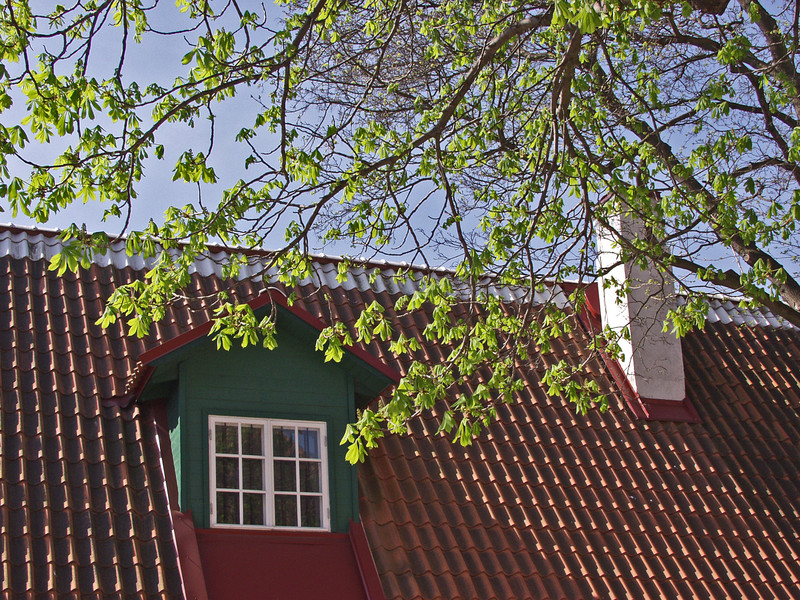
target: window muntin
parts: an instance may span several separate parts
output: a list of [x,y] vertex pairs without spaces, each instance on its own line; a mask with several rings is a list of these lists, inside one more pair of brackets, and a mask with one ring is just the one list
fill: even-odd
[[327,486],[326,434],[325,423],[277,420],[248,419],[212,416],[209,420],[210,448],[211,525],[319,529],[329,529],[329,508]]

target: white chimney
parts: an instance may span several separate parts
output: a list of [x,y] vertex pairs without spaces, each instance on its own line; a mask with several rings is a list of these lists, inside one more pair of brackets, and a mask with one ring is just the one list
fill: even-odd
[[[663,324],[670,308],[676,307],[676,296],[669,274],[660,272],[654,265],[644,269],[633,263],[616,264],[598,283],[602,323],[617,331],[629,327],[630,339],[620,339],[620,346],[624,354],[622,369],[636,392],[642,399],[682,401],[686,397],[681,341],[671,332],[663,332]],[[603,270],[619,262],[619,245],[616,240],[618,233],[626,239],[644,238],[645,231],[641,222],[628,214],[610,219],[610,229],[597,227],[598,265]],[[630,279],[629,291],[623,297],[619,296],[619,286],[610,283],[613,278],[618,284]]]

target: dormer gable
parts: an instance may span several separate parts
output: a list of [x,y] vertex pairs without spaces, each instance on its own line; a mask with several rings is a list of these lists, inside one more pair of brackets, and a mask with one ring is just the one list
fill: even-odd
[[346,533],[351,519],[358,519],[357,480],[355,469],[345,462],[345,449],[338,444],[347,424],[353,420],[359,403],[374,398],[400,375],[356,347],[349,348],[339,363],[325,362],[323,354],[314,348],[322,323],[313,316],[276,295],[262,294],[250,304],[259,316],[275,305],[278,347],[272,351],[259,346],[219,350],[208,334],[211,326],[208,322],[141,355],[140,387],[135,391],[139,402],[164,401],[177,486],[177,500],[182,511],[191,510],[197,527],[230,527],[278,529],[306,529]]

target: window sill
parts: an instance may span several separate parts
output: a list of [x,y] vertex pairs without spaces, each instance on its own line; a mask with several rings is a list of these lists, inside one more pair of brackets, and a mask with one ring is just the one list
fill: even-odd
[[258,525],[245,525],[218,523],[209,524],[211,529],[229,529],[241,531],[268,532],[298,532],[321,533],[330,532],[330,529],[322,527],[317,528],[309,527],[272,526]]

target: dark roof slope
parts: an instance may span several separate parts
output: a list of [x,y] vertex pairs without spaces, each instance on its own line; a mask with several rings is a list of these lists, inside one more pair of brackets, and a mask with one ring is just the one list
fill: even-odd
[[[758,597],[765,598],[796,597],[800,575],[800,478],[800,421],[797,414],[800,343],[797,334],[782,333],[784,345],[766,341],[772,336],[730,326],[709,326],[706,333],[691,334],[685,343],[689,390],[703,421],[699,424],[633,421],[619,399],[613,401],[610,413],[576,417],[569,407],[540,393],[535,373],[529,374],[534,393],[519,403],[500,409],[500,420],[468,450],[432,436],[437,424],[428,416],[415,420],[410,437],[385,439],[362,472],[362,514],[388,598],[459,598]],[[771,354],[792,368],[783,371],[760,361]],[[729,353],[739,354],[733,371],[717,367]],[[597,377],[605,377],[596,363],[589,367]]]
[[2,406],[0,480],[0,536],[2,597],[180,597],[182,593],[169,509],[153,421],[140,409],[104,408],[102,399],[121,392],[134,362],[130,346],[117,326],[103,333],[95,324],[102,301],[116,284],[129,279],[132,273],[95,268],[61,278],[46,270],[45,260],[16,259],[0,256],[0,354]]
[[[387,598],[795,597],[800,583],[800,334],[794,329],[724,324],[718,320],[683,341],[688,394],[703,421],[697,424],[635,421],[602,362],[590,360],[585,371],[612,395],[610,412],[579,417],[566,401],[545,396],[539,378],[545,363],[564,357],[574,362],[586,359],[584,335],[579,328],[526,370],[527,388],[517,403],[499,408],[500,420],[466,450],[435,434],[435,413],[413,419],[409,435],[384,438],[359,471],[362,517]],[[134,589],[167,595],[179,586],[154,430],[142,410],[100,409],[100,399],[122,395],[137,355],[207,320],[208,307],[175,306],[145,342],[122,338],[117,328],[103,336],[91,322],[114,284],[143,274],[143,265],[116,253],[84,273],[59,279],[44,270],[48,236],[0,229],[0,248],[19,258],[0,261],[0,344],[3,373],[3,464],[2,527],[4,591]],[[423,312],[398,318],[392,303],[404,284],[385,276],[372,282],[357,268],[345,283],[336,283],[334,265],[320,260],[317,279],[301,288],[299,306],[325,321],[333,315],[351,324],[362,307],[376,298],[409,335],[419,336],[428,319]],[[200,265],[192,283],[198,293],[229,287],[216,276],[214,266]],[[407,367],[376,342],[368,350],[401,372]],[[235,286],[243,300],[254,299],[259,286],[244,281]],[[58,389],[36,405],[35,389]],[[11,550],[16,543],[28,543],[29,554]],[[435,346],[422,349],[432,359],[442,354]]]
[[[800,331],[786,328],[747,327],[717,322],[689,335],[683,343],[688,395],[703,420],[696,424],[634,420],[601,361],[589,361],[586,372],[612,395],[610,412],[577,416],[567,401],[545,395],[540,379],[543,363],[525,371],[526,389],[516,404],[500,407],[498,423],[466,449],[435,435],[438,425],[436,411],[412,420],[410,435],[386,437],[360,470],[362,516],[387,598],[482,598],[735,597],[796,598],[800,574]],[[328,289],[333,313],[350,321],[358,307],[375,299],[390,308],[393,300],[386,294]],[[578,328],[541,361],[547,363],[563,358],[573,363],[586,359],[586,336]],[[407,334],[419,336],[427,321],[422,312],[400,320]],[[313,302],[306,308],[324,313],[327,309]],[[425,351],[435,358],[438,349],[427,347]]]

